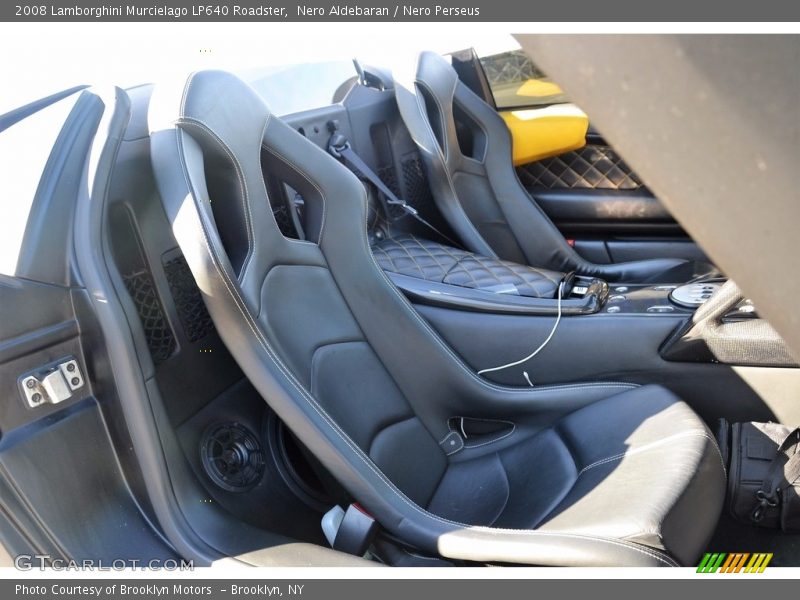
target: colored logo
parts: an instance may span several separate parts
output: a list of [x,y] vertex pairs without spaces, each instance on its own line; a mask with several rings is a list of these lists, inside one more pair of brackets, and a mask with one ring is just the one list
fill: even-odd
[[763,573],[773,558],[773,553],[706,553],[697,568],[697,573]]

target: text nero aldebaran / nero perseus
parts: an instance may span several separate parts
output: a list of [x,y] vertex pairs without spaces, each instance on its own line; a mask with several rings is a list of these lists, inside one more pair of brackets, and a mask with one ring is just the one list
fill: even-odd
[[480,7],[457,7],[437,5],[430,7],[401,4],[396,5],[393,9],[388,7],[364,6],[357,4],[334,4],[329,7],[320,7],[297,4],[297,15],[301,17],[347,16],[356,17],[422,17],[429,16],[452,17],[462,17],[466,16],[477,17],[480,13]]

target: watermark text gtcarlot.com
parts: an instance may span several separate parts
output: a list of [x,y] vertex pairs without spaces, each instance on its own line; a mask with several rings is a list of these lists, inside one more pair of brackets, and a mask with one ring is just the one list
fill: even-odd
[[120,571],[129,569],[178,571],[194,571],[193,561],[180,559],[155,559],[149,560],[127,559],[101,560],[84,559],[80,560],[64,559],[44,554],[25,554],[14,557],[14,567],[20,571],[43,570],[47,569],[59,571]]

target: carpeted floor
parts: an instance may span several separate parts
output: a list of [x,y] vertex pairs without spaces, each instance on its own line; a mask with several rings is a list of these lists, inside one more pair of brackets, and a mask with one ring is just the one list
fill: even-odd
[[765,529],[740,523],[727,515],[723,515],[707,550],[711,552],[770,552],[774,554],[770,567],[784,566],[800,567],[800,534],[788,534],[775,529]]

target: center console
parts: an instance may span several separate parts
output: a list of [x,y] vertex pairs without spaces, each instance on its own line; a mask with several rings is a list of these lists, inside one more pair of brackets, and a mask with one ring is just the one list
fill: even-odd
[[763,366],[795,366],[786,346],[733,283],[718,279],[680,284],[611,284],[595,278],[567,277],[562,283],[563,298],[534,298],[515,294],[513,288],[479,289],[443,284],[395,274],[388,274],[415,304],[416,308],[470,366],[479,371],[518,361],[550,337],[548,343],[535,357],[521,366],[484,373],[486,377],[496,382],[511,385],[539,385],[572,381],[612,379],[651,381],[687,376],[687,363]]
[[562,298],[537,298],[519,294],[513,284],[484,287],[466,287],[432,281],[390,272],[389,277],[413,301],[427,305],[494,314],[542,315],[586,315],[599,314],[690,315],[721,287],[722,281],[694,282],[682,285],[646,284],[611,284],[599,279],[568,274],[561,283]]
[[700,306],[709,299],[721,287],[722,283],[718,281],[708,281],[706,282],[696,282],[680,285],[656,284],[618,284],[610,287],[609,294],[601,310],[607,314],[691,315]]
[[411,300],[422,304],[484,313],[530,315],[540,316],[558,314],[559,310],[565,315],[589,315],[601,311],[609,295],[609,288],[606,282],[598,279],[567,275],[562,283],[563,296],[560,301],[556,298],[542,298],[520,295],[513,284],[501,286],[494,285],[482,288],[461,286],[437,282],[396,273],[386,272],[394,284],[406,294]]

